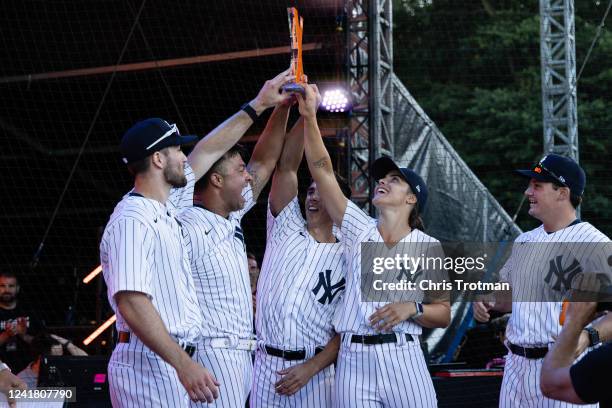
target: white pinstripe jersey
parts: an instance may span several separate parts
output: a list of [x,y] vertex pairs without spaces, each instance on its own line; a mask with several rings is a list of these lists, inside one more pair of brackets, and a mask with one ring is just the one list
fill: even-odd
[[342,243],[318,243],[307,231],[306,222],[301,213],[297,196],[274,218],[268,205],[266,250],[258,283],[256,323],[258,339],[278,348],[291,349],[299,349],[309,346],[326,345],[334,334],[332,320],[345,288],[346,267]]
[[[610,239],[588,222],[581,222],[550,234],[546,232],[542,226],[522,234],[517,237],[510,257],[500,271],[500,280],[509,282],[512,288],[513,299],[551,299],[550,287],[539,277],[543,277],[547,274],[540,271],[534,274],[533,268],[535,264],[547,267],[549,263],[548,259],[554,256],[559,250],[559,244],[580,242],[589,243],[610,242]],[[540,302],[512,301],[512,313],[506,329],[506,337],[511,343],[525,347],[544,346],[551,344],[559,334],[562,327],[558,322],[562,307],[562,301]],[[535,275],[538,279],[534,280]]]
[[129,331],[129,327],[118,310],[113,296],[120,291],[137,291],[148,295],[170,334],[178,339],[193,342],[200,336],[201,316],[199,312],[193,279],[190,272],[187,252],[183,241],[180,224],[175,217],[175,212],[192,203],[195,179],[191,167],[186,163],[184,172],[188,182],[186,187],[173,189],[165,206],[157,201],[136,195],[126,195],[117,205],[106,226],[100,245],[100,254],[103,273],[108,289],[108,300],[117,315],[116,328],[121,331]]
[[[345,246],[345,252],[348,264],[347,275],[347,287],[342,307],[335,317],[335,326],[337,331],[342,333],[379,334],[369,325],[368,318],[379,308],[385,306],[388,302],[361,302],[361,242],[384,242],[377,228],[377,220],[367,215],[355,204],[349,200],[343,218],[341,231]],[[440,242],[417,229],[415,229],[399,242],[412,243],[432,243]],[[393,327],[393,332],[407,333],[420,336],[423,327],[409,319]],[[417,300],[422,300],[424,294],[414,291],[421,297]]]
[[244,236],[240,223],[243,216],[255,205],[251,185],[243,190],[242,195],[245,199],[245,205],[243,209],[230,213],[227,219],[200,206],[191,206],[180,213],[179,218],[182,223],[189,256],[191,269],[202,316],[202,336],[207,337],[218,337],[237,336],[241,338],[251,338],[253,322],[252,299]]

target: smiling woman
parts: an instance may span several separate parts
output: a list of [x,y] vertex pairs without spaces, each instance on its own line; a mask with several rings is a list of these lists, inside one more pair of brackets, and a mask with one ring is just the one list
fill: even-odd
[[[450,306],[447,299],[433,299],[424,305],[425,292],[417,290],[417,301],[398,303],[362,301],[360,282],[362,243],[368,241],[394,245],[400,242],[427,245],[438,241],[424,233],[418,215],[427,203],[427,188],[421,177],[410,169],[398,167],[389,157],[378,158],[371,167],[371,175],[378,181],[372,203],[381,212],[377,220],[370,217],[345,197],[334,176],[329,155],[322,141],[316,118],[316,87],[308,84],[304,97],[297,95],[300,113],[304,119],[304,138],[306,155],[311,173],[330,216],[340,230],[347,255],[348,268],[346,290],[341,307],[335,319],[336,330],[341,334],[341,345],[338,360],[334,406],[343,407],[365,406],[373,401],[382,406],[437,407],[437,399],[418,340],[422,327],[446,327],[450,321]],[[368,370],[367,366],[385,365],[388,370]],[[422,379],[417,382],[407,380],[414,377]],[[365,384],[356,390],[354,383]]]

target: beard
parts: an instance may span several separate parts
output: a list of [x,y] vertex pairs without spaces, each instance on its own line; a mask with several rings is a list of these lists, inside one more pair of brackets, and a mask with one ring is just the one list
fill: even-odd
[[4,303],[11,303],[15,300],[15,296],[9,293],[5,293],[1,295],[0,296],[0,301],[2,301]]
[[174,169],[170,167],[166,167],[163,172],[165,180],[169,184],[174,188],[179,188],[187,186],[187,179],[184,173],[182,165],[180,169]]

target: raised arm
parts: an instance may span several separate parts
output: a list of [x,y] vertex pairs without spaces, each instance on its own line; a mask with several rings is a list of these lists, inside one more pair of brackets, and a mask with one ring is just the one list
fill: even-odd
[[300,113],[304,119],[304,139],[305,151],[309,169],[312,176],[317,185],[320,194],[324,199],[325,206],[328,213],[336,225],[340,226],[345,212],[348,200],[344,195],[335,177],[331,160],[323,142],[316,118],[318,91],[316,85],[306,85],[304,98],[300,94],[296,94],[298,100]]
[[298,171],[304,152],[304,121],[301,116],[286,136],[281,156],[273,176],[270,195],[270,207],[272,214],[276,217],[298,193]]
[[[204,138],[198,142],[188,157],[188,161],[193,170],[196,180],[200,179],[221,156],[234,145],[235,145],[248,129],[252,125],[253,121],[247,113],[241,110],[219,125]],[[281,73],[271,80],[266,81],[256,98],[249,103],[258,116],[269,107],[275,106],[284,101],[288,96],[280,93],[280,88],[286,83],[293,79],[290,69]]]
[[247,165],[247,169],[252,178],[251,184],[253,191],[253,199],[256,201],[261,191],[266,184],[281,154],[290,107],[290,103],[281,103],[276,107],[271,115],[263,132],[260,136],[255,146],[252,156]]

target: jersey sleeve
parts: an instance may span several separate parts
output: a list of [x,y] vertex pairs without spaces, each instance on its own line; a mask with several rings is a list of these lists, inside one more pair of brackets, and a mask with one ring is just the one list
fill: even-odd
[[256,202],[254,199],[252,187],[249,183],[242,191],[242,196],[245,200],[245,204],[243,208],[239,210],[232,213],[234,217],[240,221],[244,216],[250,210],[255,206]]
[[192,169],[190,165],[186,162],[184,167],[184,171],[187,182],[186,187],[174,188],[170,189],[170,194],[168,200],[172,205],[176,211],[179,211],[189,207],[193,206],[193,202],[194,186],[196,181],[195,176]]
[[117,221],[109,232],[106,243],[107,247],[106,257],[102,257],[102,262],[105,278],[108,288],[109,298],[113,298],[115,294],[121,291],[133,291],[145,293],[148,297],[152,299],[153,287],[153,267],[151,257],[153,255],[155,235],[153,231],[142,222],[132,218],[124,218]]
[[278,239],[284,236],[291,232],[297,231],[302,229],[305,223],[304,219],[301,212],[297,196],[296,196],[284,207],[276,217],[274,217],[271,211],[269,202],[268,201],[267,220],[267,233],[268,239]]
[[586,403],[591,403],[612,401],[612,395],[609,384],[609,369],[612,365],[612,343],[608,343],[590,352],[570,368],[570,375],[572,384],[578,396]]
[[510,255],[504,264],[501,268],[499,272],[499,282],[506,282],[512,284],[511,279],[511,273],[515,266],[516,259],[516,255],[514,247],[517,243],[515,242],[511,251]]
[[358,241],[363,231],[367,229],[372,221],[372,218],[369,216],[354,203],[347,199],[347,206],[344,214],[340,231],[346,246],[351,247],[359,243]]

